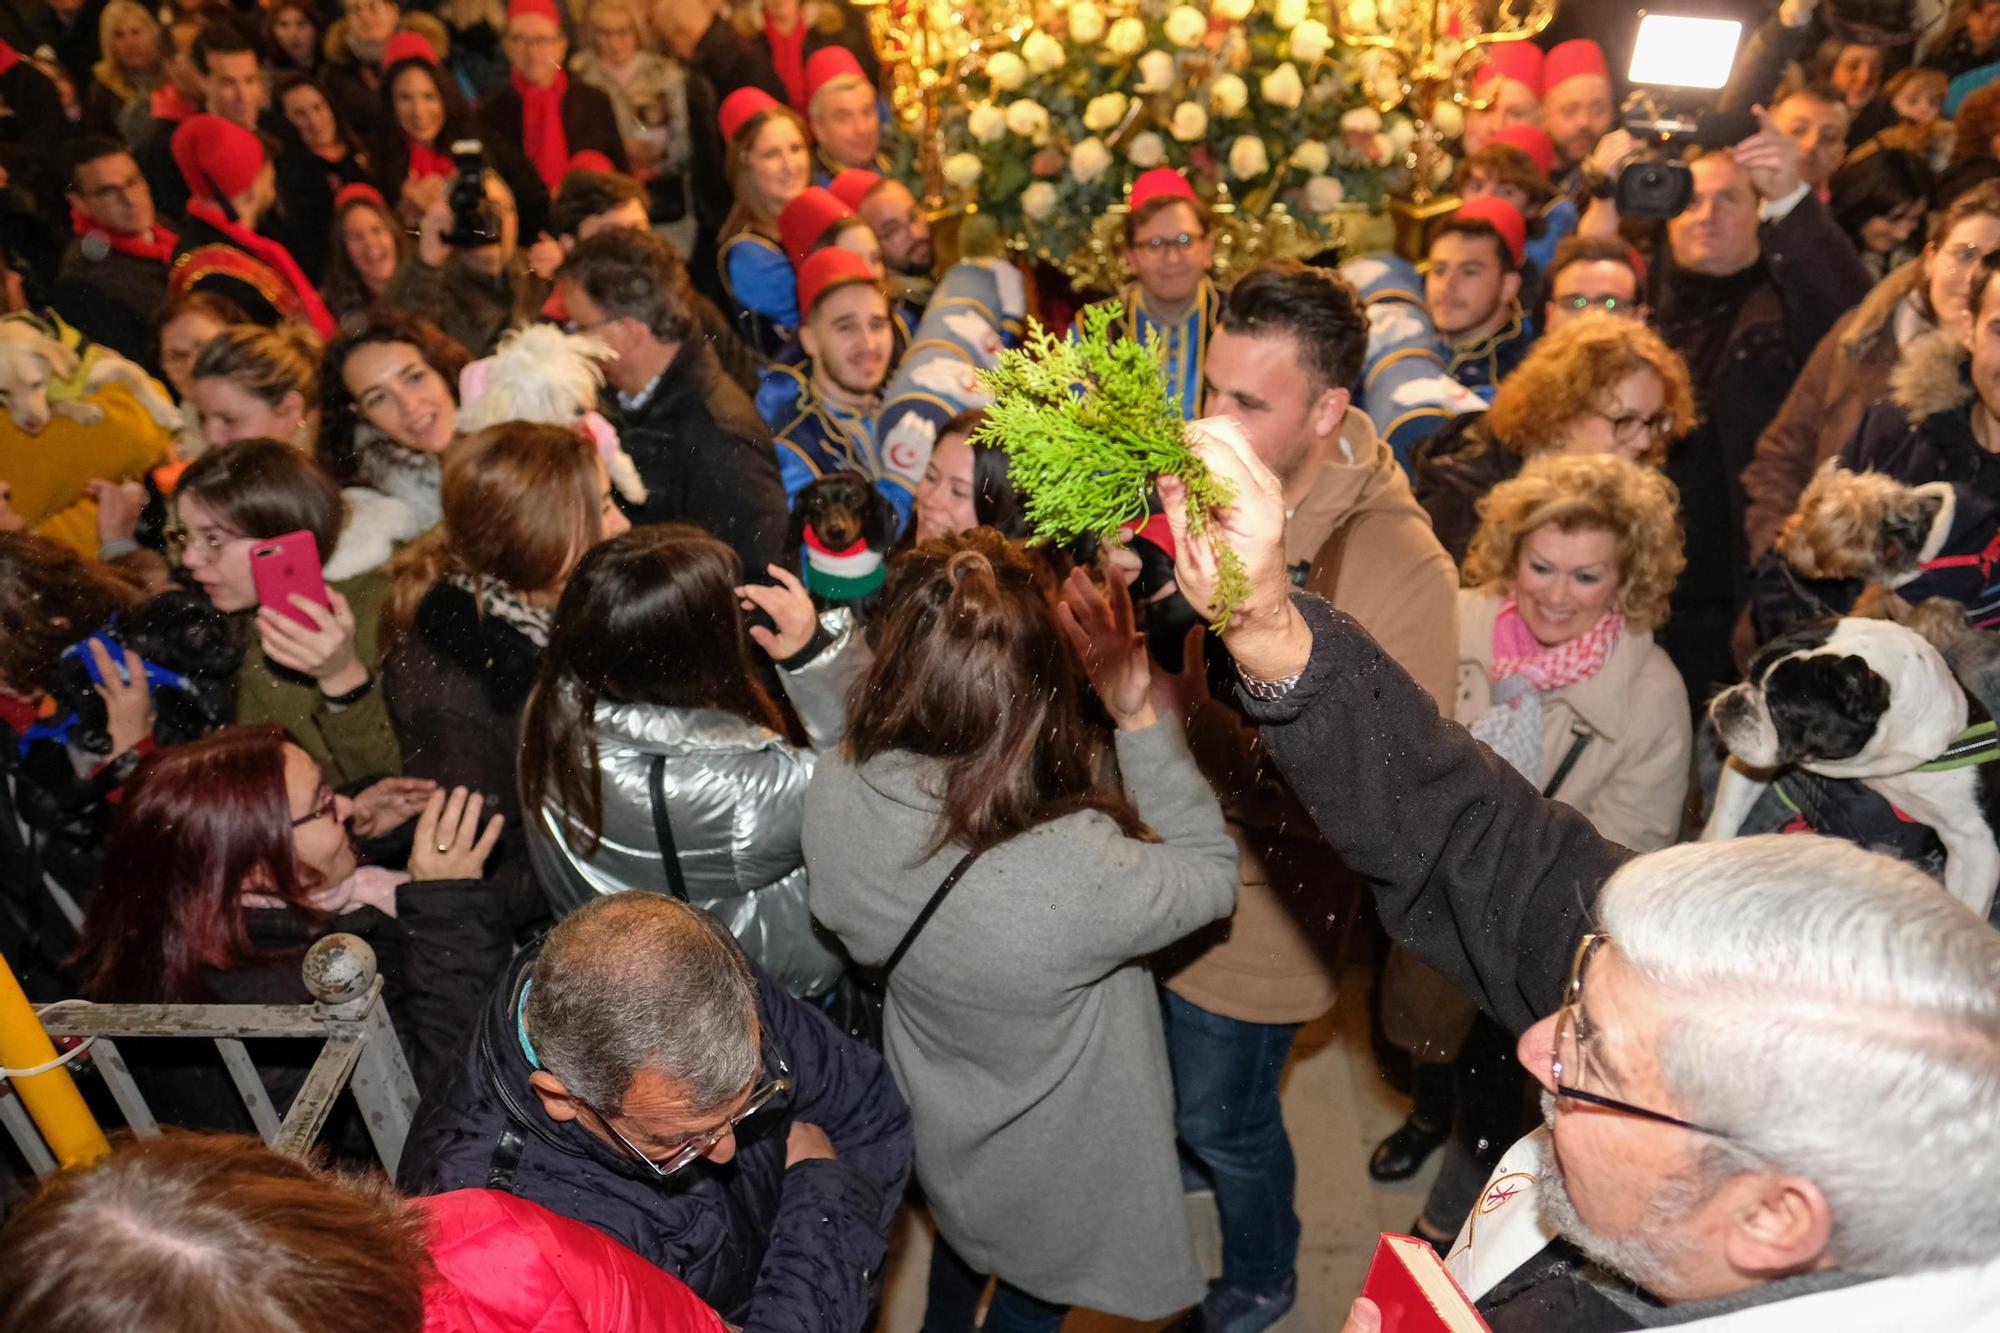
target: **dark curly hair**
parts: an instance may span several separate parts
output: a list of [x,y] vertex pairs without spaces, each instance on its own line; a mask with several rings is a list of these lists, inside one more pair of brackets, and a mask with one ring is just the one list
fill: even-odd
[[631,318],[643,325],[662,343],[684,342],[696,329],[690,282],[682,261],[668,244],[645,229],[613,227],[579,242],[555,274],[556,282],[574,284],[608,319]]
[[321,426],[317,449],[320,462],[343,486],[358,480],[358,448],[355,432],[364,423],[358,406],[343,377],[346,359],[358,348],[370,344],[402,343],[415,347],[424,361],[445,380],[456,400],[459,375],[470,358],[465,349],[428,320],[379,306],[367,311],[358,326],[343,331],[326,349],[321,367]]
[[1358,294],[1338,273],[1289,258],[1263,261],[1243,276],[1229,292],[1220,316],[1220,327],[1233,334],[1288,333],[1298,340],[1302,360],[1322,390],[1329,388],[1353,389],[1358,385],[1365,359],[1369,325]]

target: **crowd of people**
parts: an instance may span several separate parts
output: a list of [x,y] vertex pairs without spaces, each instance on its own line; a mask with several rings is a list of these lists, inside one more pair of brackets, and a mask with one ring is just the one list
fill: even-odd
[[[1442,1157],[1410,1232],[1433,1245],[1494,1330],[1985,1328],[2000,1273],[2000,932],[1938,883],[1965,810],[1898,809],[1846,761],[1899,716],[1883,676],[1782,719],[1775,676],[1832,693],[1825,617],[1869,618],[1959,669],[1965,733],[1919,761],[1974,765],[2000,695],[1977,671],[2000,609],[2000,0],[1970,0],[1921,41],[1884,43],[1802,0],[1759,14],[1717,108],[1742,113],[1743,138],[1689,155],[1687,204],[1666,220],[1620,211],[1619,175],[1649,149],[1620,127],[1613,64],[1590,37],[1496,47],[1465,122],[1452,209],[1424,236],[1420,290],[1382,291],[1336,253],[1217,268],[1219,220],[1195,172],[1145,170],[1117,208],[1127,282],[1109,336],[1148,342],[1193,448],[1232,498],[1203,517],[1169,475],[1117,535],[1043,544],[969,371],[1021,337],[1020,274],[937,252],[862,10],[844,0],[173,0],[29,0],[0,26],[0,952],[35,1001],[305,1004],[304,951],[335,931],[366,940],[421,1103],[390,1182],[358,1106],[338,1103],[310,1165],[264,1149],[236,1077],[204,1043],[129,1043],[131,1072],[170,1131],[21,1193],[0,1230],[0,1329],[825,1330],[876,1328],[893,1222],[908,1207],[935,1222],[925,1333],[1053,1333],[1075,1308],[1257,1333],[1293,1315],[1305,1228],[1280,1090],[1300,1029],[1330,1013],[1344,967],[1372,965],[1374,1059],[1411,1105],[1366,1168],[1396,1182]],[[1739,681],[1764,692],[1782,770],[1730,839],[1697,837],[1728,758],[1709,703]],[[1449,408],[1415,413],[1377,375],[1388,327],[1416,326]],[[297,1047],[257,1052],[270,1104],[290,1106],[312,1066]],[[1213,1191],[1221,1272],[1202,1273],[1188,1192]],[[1376,1333],[1385,1314],[1362,1298],[1346,1327]]]

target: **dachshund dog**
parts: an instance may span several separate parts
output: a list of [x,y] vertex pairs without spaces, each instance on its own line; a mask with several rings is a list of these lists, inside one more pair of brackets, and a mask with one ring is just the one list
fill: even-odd
[[791,509],[787,548],[799,552],[801,576],[818,609],[849,605],[862,620],[875,608],[884,579],[884,560],[895,539],[898,522],[894,507],[863,475],[849,471],[822,476],[800,490]]

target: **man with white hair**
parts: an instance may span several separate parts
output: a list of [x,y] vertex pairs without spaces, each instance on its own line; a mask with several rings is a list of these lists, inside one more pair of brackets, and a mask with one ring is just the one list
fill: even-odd
[[[1611,1333],[1670,1324],[1692,1330],[1991,1330],[2000,1281],[2000,934],[1915,869],[1852,845],[1800,835],[1678,847],[1640,857],[1604,840],[1572,809],[1546,799],[1456,724],[1350,618],[1292,590],[1284,568],[1284,492],[1231,421],[1197,425],[1198,452],[1238,498],[1197,536],[1186,529],[1184,484],[1165,476],[1158,483],[1177,544],[1179,586],[1197,608],[1216,607],[1218,542],[1246,566],[1249,590],[1221,634],[1241,674],[1244,705],[1274,760],[1328,841],[1371,886],[1389,932],[1521,1035],[1521,1063],[1545,1085],[1546,1142],[1513,1183],[1534,1188],[1556,1243],[1533,1242],[1496,1282],[1476,1263],[1461,1270],[1494,1333]],[[1475,1258],[1493,1221],[1491,1189],[1470,1231]],[[1380,1329],[1380,1312],[1362,1300],[1347,1324],[1356,1333]]]

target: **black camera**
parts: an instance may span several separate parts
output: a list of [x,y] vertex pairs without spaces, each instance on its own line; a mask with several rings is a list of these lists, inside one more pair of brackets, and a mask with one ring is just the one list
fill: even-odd
[[1626,130],[1649,145],[1643,156],[1625,165],[1614,182],[1599,182],[1595,188],[1614,200],[1621,215],[1666,219],[1683,212],[1692,197],[1693,173],[1683,157],[1686,148],[1718,149],[1734,146],[1758,131],[1755,116],[1748,112],[1703,112],[1687,118],[1664,114],[1648,93],[1636,93],[1626,104],[1624,122]]
[[447,245],[462,248],[475,248],[497,244],[501,238],[499,220],[487,197],[485,182],[486,167],[482,141],[464,138],[453,143],[450,151],[456,168],[447,193],[452,217],[451,227],[442,238]]

